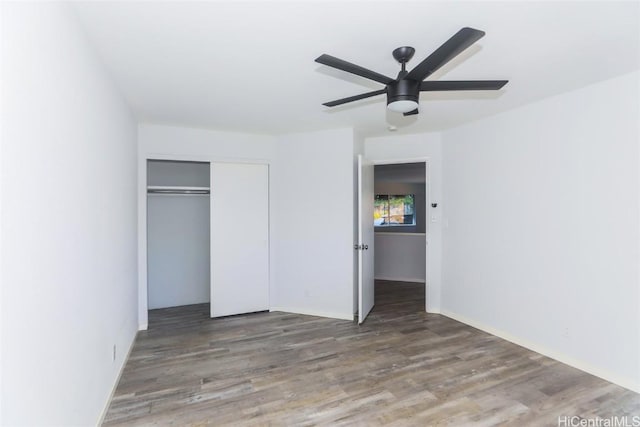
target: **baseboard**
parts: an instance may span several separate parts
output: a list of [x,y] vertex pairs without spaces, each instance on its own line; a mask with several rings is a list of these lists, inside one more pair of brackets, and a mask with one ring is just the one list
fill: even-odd
[[103,425],[104,421],[110,405],[122,375],[135,343],[137,338],[138,331],[136,331],[125,356],[120,367],[119,371],[113,386],[111,392],[99,419],[99,422],[96,424],[99,426]]
[[376,276],[373,280],[392,281],[402,282],[421,283],[425,283],[424,279],[417,278],[397,277],[380,277]]
[[138,331],[143,331],[148,329],[148,323],[142,323],[138,325]]
[[626,378],[621,378],[617,375],[597,367],[585,362],[555,351],[546,347],[519,337],[514,336],[501,330],[488,326],[459,314],[441,308],[440,313],[445,316],[483,331],[553,359],[600,378],[640,394],[640,382],[635,382]]
[[293,308],[277,307],[273,307],[268,311],[273,312],[282,312],[298,314],[330,318],[353,321],[353,314],[337,313],[304,309]]

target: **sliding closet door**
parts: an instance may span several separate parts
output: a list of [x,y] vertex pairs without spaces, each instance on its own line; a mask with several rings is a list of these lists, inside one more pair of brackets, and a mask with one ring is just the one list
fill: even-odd
[[252,164],[211,163],[211,172],[211,317],[215,317],[266,310],[269,308],[269,220],[268,165]]

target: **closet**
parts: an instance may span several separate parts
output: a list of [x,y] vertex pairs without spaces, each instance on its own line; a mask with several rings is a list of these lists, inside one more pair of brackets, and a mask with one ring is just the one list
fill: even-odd
[[147,258],[148,308],[152,309],[210,302],[210,163],[149,160],[147,164]]
[[193,304],[210,303],[210,317],[215,317],[269,310],[269,168],[268,164],[158,160],[147,160],[147,219],[147,297],[148,309],[162,308]]

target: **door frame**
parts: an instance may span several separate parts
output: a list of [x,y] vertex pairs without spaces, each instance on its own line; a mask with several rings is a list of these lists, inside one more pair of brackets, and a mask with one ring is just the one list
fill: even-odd
[[138,201],[137,241],[138,245],[137,256],[138,284],[137,294],[138,298],[137,304],[138,312],[138,330],[148,330],[148,284],[147,261],[147,160],[185,161],[211,163],[232,163],[263,164],[268,166],[269,174],[269,272],[268,276],[269,288],[269,305],[271,305],[272,285],[274,281],[272,276],[275,269],[273,265],[273,223],[273,216],[271,199],[272,193],[272,161],[268,159],[252,159],[221,157],[206,155],[196,155],[172,153],[138,153],[137,179]]
[[372,160],[374,167],[374,182],[375,180],[375,166],[382,165],[416,163],[425,163],[425,190],[426,194],[425,201],[425,245],[426,243],[425,254],[426,258],[425,263],[425,312],[434,312],[429,309],[428,303],[429,299],[428,297],[429,283],[431,283],[431,251],[430,247],[431,229],[431,220],[432,216],[430,211],[432,202],[431,185],[431,176],[430,157],[418,157],[416,158],[408,158],[388,159]]

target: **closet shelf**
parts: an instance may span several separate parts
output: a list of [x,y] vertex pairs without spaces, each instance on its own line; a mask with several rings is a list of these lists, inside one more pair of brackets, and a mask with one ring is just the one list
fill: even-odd
[[200,187],[178,186],[147,186],[147,194],[178,194],[189,195],[210,194],[210,187]]

